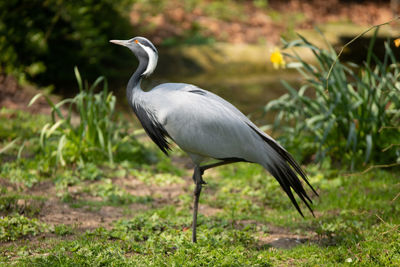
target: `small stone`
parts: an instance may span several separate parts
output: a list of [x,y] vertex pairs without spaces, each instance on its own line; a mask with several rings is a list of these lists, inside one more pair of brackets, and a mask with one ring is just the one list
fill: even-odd
[[24,199],[18,199],[17,202],[17,206],[20,206],[21,207],[26,205],[26,200]]
[[345,261],[345,262],[350,263],[353,261],[352,258],[347,258]]

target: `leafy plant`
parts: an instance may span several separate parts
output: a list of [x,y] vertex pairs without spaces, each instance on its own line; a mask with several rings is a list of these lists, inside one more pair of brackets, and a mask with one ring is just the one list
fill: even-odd
[[400,66],[388,42],[385,43],[385,55],[381,60],[373,54],[373,49],[376,38],[377,30],[370,43],[365,63],[361,66],[351,63],[335,62],[337,55],[331,45],[328,50],[320,49],[301,36],[299,40],[284,43],[284,48],[298,47],[311,50],[318,65],[313,65],[304,61],[299,54],[286,55],[295,61],[287,65],[297,69],[304,79],[305,83],[297,90],[284,81],[281,81],[289,92],[278,99],[270,102],[265,107],[265,111],[278,111],[274,125],[276,129],[279,125],[283,133],[280,141],[289,147],[304,159],[316,153],[315,161],[321,162],[328,157],[334,162],[346,165],[353,169],[361,164],[370,162],[387,163],[400,162],[400,148],[397,144],[400,139]]
[[8,216],[0,218],[0,241],[12,241],[27,235],[36,235],[42,232],[48,231],[45,224],[41,223],[36,219],[29,219],[21,215],[15,215],[13,216]]
[[[40,133],[40,151],[52,164],[64,166],[71,163],[80,163],[81,165],[88,162],[107,160],[112,164],[114,161],[114,155],[122,147],[124,147],[124,153],[126,156],[126,147],[131,147],[133,152],[129,155],[131,160],[141,162],[147,159],[143,149],[136,149],[141,146],[134,138],[128,134],[122,121],[115,115],[115,107],[116,99],[114,95],[108,91],[107,83],[103,77],[99,77],[90,88],[87,83],[83,83],[79,71],[75,67],[75,73],[79,88],[79,92],[75,97],[71,98],[65,99],[56,104],[52,102],[50,98],[44,95],[48,103],[52,107],[51,122],[45,124]],[[33,97],[29,105],[30,105],[43,95],[40,93]],[[95,89],[103,82],[103,89],[99,93],[95,93]]]
[[54,228],[53,230],[52,228],[52,232],[59,236],[63,236],[74,233],[73,232],[72,226],[61,224],[53,226],[55,227]]

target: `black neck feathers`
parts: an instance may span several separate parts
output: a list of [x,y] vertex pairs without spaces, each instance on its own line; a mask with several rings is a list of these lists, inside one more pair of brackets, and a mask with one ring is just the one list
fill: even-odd
[[141,90],[140,83],[142,78],[142,74],[146,71],[148,64],[148,59],[144,57],[140,57],[139,60],[139,64],[136,70],[129,80],[127,87],[127,97],[130,105],[132,105],[132,98],[135,90]]

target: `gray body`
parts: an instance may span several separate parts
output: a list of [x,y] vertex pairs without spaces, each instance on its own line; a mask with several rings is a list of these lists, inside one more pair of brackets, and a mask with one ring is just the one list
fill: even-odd
[[140,90],[135,91],[131,100],[133,105],[141,105],[146,107],[145,109],[152,113],[157,120],[163,125],[171,139],[183,150],[189,154],[195,164],[199,165],[210,158],[213,159],[240,158],[246,161],[253,162],[266,166],[269,161],[273,160],[274,150],[270,148],[265,142],[248,124],[252,125],[258,132],[273,140],[261,131],[244,115],[240,111],[227,101],[212,93],[189,84],[175,83],[166,83],[158,86],[147,92]]

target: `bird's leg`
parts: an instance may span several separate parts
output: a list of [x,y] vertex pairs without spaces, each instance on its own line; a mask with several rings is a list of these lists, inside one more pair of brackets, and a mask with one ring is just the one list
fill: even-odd
[[197,221],[198,205],[200,194],[202,189],[202,185],[204,182],[202,179],[202,174],[198,165],[194,169],[194,171],[193,178],[195,183],[194,196],[193,218],[192,233],[192,240],[195,244],[197,241],[196,233]]
[[192,240],[195,244],[197,241],[196,231],[197,225],[197,221],[198,205],[200,194],[202,189],[202,185],[207,183],[202,179],[202,176],[207,169],[219,166],[236,162],[238,162],[238,160],[226,160],[224,161],[223,161],[212,164],[201,166],[195,166],[193,176],[192,178],[195,184],[194,195],[193,219],[192,232]]
[[223,161],[222,161],[215,163],[202,166],[200,166],[200,173],[203,174],[204,174],[204,171],[208,169],[224,165],[233,163],[242,161],[240,160],[225,160]]

